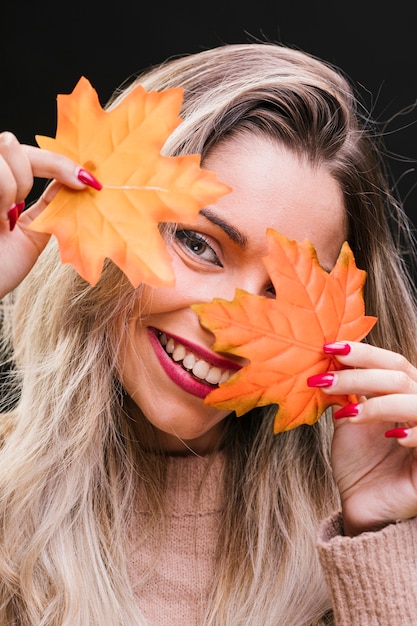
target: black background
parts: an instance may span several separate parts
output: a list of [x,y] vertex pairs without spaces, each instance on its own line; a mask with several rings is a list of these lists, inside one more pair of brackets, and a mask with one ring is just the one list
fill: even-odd
[[[170,3],[116,0],[112,2],[31,2],[3,0],[0,11],[0,130],[10,129],[25,143],[35,143],[35,134],[54,136],[56,127],[56,94],[71,92],[81,75],[88,78],[97,91],[103,106],[117,85],[146,66],[158,63],[169,57],[201,50],[219,44],[269,39],[311,52],[338,66],[359,85],[366,104],[380,124],[390,121],[386,130],[386,146],[391,155],[389,162],[408,214],[417,226],[417,109],[413,109],[417,96],[417,22],[412,2],[383,3],[379,2],[286,2],[255,0],[244,6],[243,2],[220,2]],[[406,108],[409,113],[397,115]]]

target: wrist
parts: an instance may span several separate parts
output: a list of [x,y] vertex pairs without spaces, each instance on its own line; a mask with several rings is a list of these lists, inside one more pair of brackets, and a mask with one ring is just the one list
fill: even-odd
[[347,537],[355,537],[366,532],[377,532],[391,524],[398,523],[402,520],[392,519],[379,520],[372,518],[364,519],[366,518],[356,519],[349,515],[342,509],[342,514],[343,534]]

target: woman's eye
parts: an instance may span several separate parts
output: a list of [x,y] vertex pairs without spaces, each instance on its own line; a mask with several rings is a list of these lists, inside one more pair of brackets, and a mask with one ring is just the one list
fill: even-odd
[[177,230],[175,234],[176,238],[186,250],[208,262],[216,265],[222,267],[222,265],[213,249],[205,238],[201,235],[195,232],[186,230]]

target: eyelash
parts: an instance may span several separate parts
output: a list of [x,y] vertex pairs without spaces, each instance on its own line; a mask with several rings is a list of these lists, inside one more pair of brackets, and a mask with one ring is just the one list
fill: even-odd
[[180,229],[175,232],[175,237],[188,252],[198,257],[203,255],[194,249],[201,246],[205,246],[205,250],[209,251],[212,258],[206,261],[219,267],[223,267],[214,250],[205,237],[195,232],[184,229]]
[[[192,248],[203,246],[204,248],[203,252],[209,252],[211,259],[203,259],[203,261],[222,268],[223,266],[213,248],[205,237],[197,232],[185,229],[177,229],[174,234],[175,238],[186,251],[187,253],[197,257],[199,257],[203,255]],[[267,297],[275,299],[276,295],[274,286],[272,284],[267,291]]]

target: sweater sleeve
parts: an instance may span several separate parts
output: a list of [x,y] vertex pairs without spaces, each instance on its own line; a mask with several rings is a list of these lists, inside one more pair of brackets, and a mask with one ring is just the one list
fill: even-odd
[[377,532],[367,532],[353,538],[343,536],[342,518],[339,512],[321,523],[318,530],[318,553],[329,591],[334,613],[334,618],[336,626],[415,626],[417,622],[417,518],[396,524],[392,524]]

